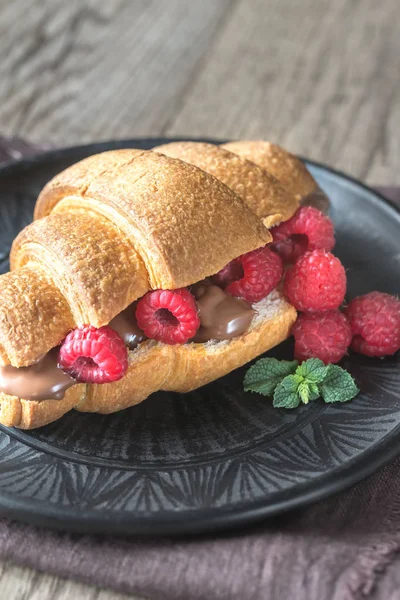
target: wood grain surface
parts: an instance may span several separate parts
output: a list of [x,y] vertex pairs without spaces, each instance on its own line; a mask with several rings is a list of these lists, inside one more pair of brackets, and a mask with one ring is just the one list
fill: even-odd
[[397,0],[303,0],[299,2],[288,0],[117,0],[100,1],[64,0],[0,0],[0,132],[24,136],[39,142],[48,141],[58,145],[77,144],[100,139],[167,134],[209,136],[228,138],[263,137],[281,143],[296,152],[345,170],[371,183],[400,183],[400,80],[399,76],[400,28]]
[[[0,596],[2,600],[124,600],[128,596],[107,590],[104,590],[61,578],[37,572],[33,570],[19,567],[6,562],[0,562]],[[144,600],[140,596],[129,596],[135,600]]]
[[[0,133],[63,146],[104,139],[164,135],[227,138],[265,138],[282,144],[292,151],[339,168],[370,183],[387,185],[400,183],[400,84],[399,72],[400,40],[399,0],[199,0],[28,0],[0,0]],[[116,600],[122,596],[0,562],[0,597],[14,600],[83,598]]]

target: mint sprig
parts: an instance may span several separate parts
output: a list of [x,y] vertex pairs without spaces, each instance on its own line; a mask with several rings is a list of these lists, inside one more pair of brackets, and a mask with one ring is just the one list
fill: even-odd
[[244,381],[244,391],[250,391],[273,397],[273,406],[277,408],[296,408],[301,403],[306,404],[320,397],[327,403],[340,402],[347,402],[356,396],[359,390],[353,378],[345,369],[333,364],[325,365],[320,359],[310,358],[299,365],[297,361],[280,361],[274,358],[263,358],[258,361],[247,371]]

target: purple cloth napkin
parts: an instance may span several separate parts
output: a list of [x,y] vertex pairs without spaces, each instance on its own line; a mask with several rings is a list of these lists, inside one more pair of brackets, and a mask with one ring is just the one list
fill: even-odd
[[[0,521],[0,557],[37,569],[126,593],[134,593],[156,600],[357,600],[368,598],[386,600],[398,598],[396,584],[383,580],[383,573],[400,550],[400,458],[350,490],[302,510],[281,516],[245,530],[223,535],[181,539],[161,539],[141,540],[59,533],[11,521]],[[400,206],[400,189],[384,188],[383,192]],[[10,139],[5,145],[0,138],[0,156],[10,157]],[[31,147],[19,140],[16,150],[22,154]]]

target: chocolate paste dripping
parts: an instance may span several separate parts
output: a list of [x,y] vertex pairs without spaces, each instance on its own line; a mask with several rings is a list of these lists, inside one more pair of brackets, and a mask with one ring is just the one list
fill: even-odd
[[212,284],[210,280],[206,280],[191,287],[191,290],[196,299],[199,311],[200,327],[191,341],[199,343],[206,342],[212,339],[219,340],[228,340],[243,334],[248,330],[255,313],[250,304],[240,299],[230,296],[219,287]]
[[[53,349],[31,366],[17,368],[10,365],[0,368],[0,392],[28,400],[39,401],[50,399],[60,400],[64,398],[65,391],[77,382],[58,366],[58,348]],[[135,316],[135,307],[131,305],[112,320],[110,325],[121,337],[128,348],[132,351],[141,342],[147,338],[137,324]]]
[[0,391],[7,394],[23,399],[38,401],[49,399],[53,399],[60,400],[64,398],[66,390],[74,385],[76,381],[58,367],[58,348],[55,348],[46,354],[34,364],[27,367],[16,368],[11,365],[0,367]]
[[[212,284],[211,280],[205,280],[192,286],[191,290],[196,298],[201,326],[191,341],[196,342],[205,342],[211,339],[222,340],[228,340],[241,335],[247,331],[254,316],[255,312],[249,304],[243,300],[230,296],[217,286]],[[60,400],[64,398],[65,391],[77,382],[57,366],[59,348],[54,348],[43,357],[31,366],[17,368],[10,365],[0,368],[0,391],[9,395],[28,400],[39,401],[50,399]],[[147,339],[142,330],[138,327],[135,315],[135,303],[116,316],[109,324],[121,337],[127,347],[131,350],[135,349],[137,345]]]

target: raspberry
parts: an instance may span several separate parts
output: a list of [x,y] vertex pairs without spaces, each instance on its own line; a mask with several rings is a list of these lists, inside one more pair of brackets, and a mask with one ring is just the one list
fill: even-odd
[[345,311],[350,323],[353,335],[352,348],[357,352],[370,356],[375,356],[380,357],[393,354],[400,349],[400,299],[385,293],[375,291],[362,296],[356,297],[350,302]]
[[149,292],[139,300],[136,310],[136,316],[138,325],[147,337],[163,342],[170,345],[179,344],[183,344],[193,337],[200,325],[196,302],[192,294],[186,288],[172,290],[158,290]]
[[241,263],[239,259],[235,259],[230,262],[222,269],[218,273],[212,277],[213,282],[218,286],[224,289],[229,285],[235,281],[240,280],[243,276],[243,268]]
[[254,303],[259,301],[266,297],[278,284],[282,277],[283,271],[283,266],[281,258],[267,246],[265,246],[250,252],[242,255],[231,262],[213,277],[213,281],[232,296],[239,297],[250,303]]
[[60,347],[59,356],[59,366],[73,378],[82,383],[107,383],[121,379],[128,368],[128,359],[127,350],[121,337],[109,325],[98,328],[88,325],[72,330],[67,336]]
[[352,334],[350,325],[344,314],[339,311],[327,311],[323,312],[305,313],[300,315],[294,325],[292,330],[295,340],[295,347],[294,352],[295,358],[301,361],[311,358],[318,358],[326,364],[339,362],[346,353],[352,338]]
[[272,247],[281,255],[284,261],[293,263],[303,254],[307,251],[319,249],[327,251],[332,250],[335,244],[334,229],[332,221],[316,208],[309,206],[304,206],[297,210],[293,217],[275,227],[271,231],[274,241]]
[[284,283],[284,292],[291,304],[299,311],[312,311],[335,310],[342,304],[346,290],[346,274],[343,266],[338,258],[322,250],[315,250],[306,253],[299,258],[294,265],[287,270]]

